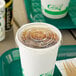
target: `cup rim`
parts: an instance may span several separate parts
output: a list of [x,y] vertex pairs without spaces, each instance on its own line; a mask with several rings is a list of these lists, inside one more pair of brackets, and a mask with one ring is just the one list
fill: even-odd
[[[43,49],[52,48],[58,45],[60,46],[61,45],[62,35],[58,28],[57,28],[54,26],[50,24],[41,22],[36,22],[32,23],[25,24],[20,28],[19,28],[16,34],[16,35],[15,39],[17,46],[19,41],[19,45],[20,44],[24,47],[30,48],[33,49]],[[23,28],[29,25],[34,25],[32,24],[36,25],[34,24],[39,25],[37,24],[41,25],[40,24],[44,25],[42,24],[47,25],[50,27],[50,26],[56,30],[57,30],[58,34],[59,32],[58,38],[59,36],[59,39],[57,43],[50,47],[44,48],[35,48],[24,45],[19,39],[18,36],[19,38],[19,34]]]

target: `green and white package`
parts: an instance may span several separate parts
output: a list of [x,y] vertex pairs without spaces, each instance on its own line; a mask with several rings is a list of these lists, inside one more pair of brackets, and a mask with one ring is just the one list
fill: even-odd
[[57,19],[65,17],[68,11],[69,5],[70,0],[41,0],[42,10],[43,14],[47,17],[50,18]]

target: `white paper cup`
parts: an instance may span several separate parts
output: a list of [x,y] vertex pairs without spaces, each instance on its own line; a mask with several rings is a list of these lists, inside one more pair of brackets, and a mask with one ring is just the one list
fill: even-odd
[[70,0],[41,0],[42,11],[45,16],[49,18],[56,19],[62,18],[66,16],[68,11],[69,5]]
[[[61,43],[62,36],[59,30],[55,27],[49,24],[45,23],[28,23],[30,24],[26,24],[21,27],[17,32],[16,35],[16,42],[19,47],[20,54],[22,67],[23,68],[23,72],[24,76],[52,76],[54,71],[54,68],[56,60],[58,49]],[[20,35],[24,29],[30,28],[31,27],[49,27],[52,31],[56,32],[57,36],[58,34],[59,40],[55,45],[54,45],[50,47],[46,48],[38,48],[40,49],[36,48],[32,48],[25,45],[21,42],[20,41],[19,39]]]

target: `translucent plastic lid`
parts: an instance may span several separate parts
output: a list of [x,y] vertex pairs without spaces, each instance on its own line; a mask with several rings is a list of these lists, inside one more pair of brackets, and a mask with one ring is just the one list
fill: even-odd
[[32,28],[25,29],[21,34],[21,38],[20,39],[23,44],[28,46],[31,47],[38,48],[42,48],[49,47],[57,43],[59,39],[56,33],[48,28],[38,27],[30,27]]

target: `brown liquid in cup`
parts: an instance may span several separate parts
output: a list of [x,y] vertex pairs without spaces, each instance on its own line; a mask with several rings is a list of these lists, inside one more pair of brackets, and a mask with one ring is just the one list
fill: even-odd
[[34,27],[27,29],[25,29],[21,34],[21,41],[24,45],[35,48],[44,48],[52,46],[56,44],[57,43],[59,39],[57,35],[54,31],[52,31],[48,28],[47,28]]

